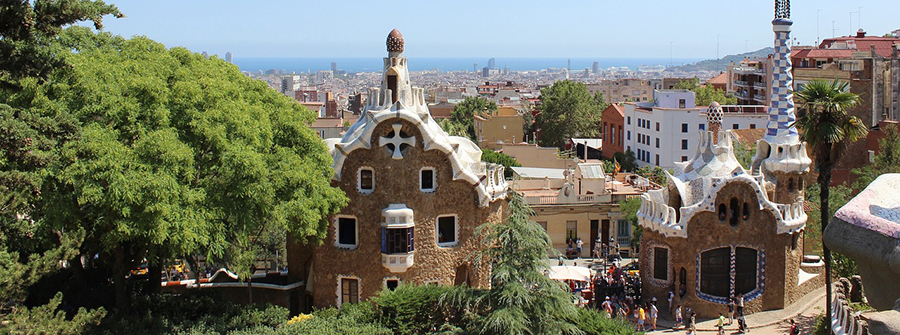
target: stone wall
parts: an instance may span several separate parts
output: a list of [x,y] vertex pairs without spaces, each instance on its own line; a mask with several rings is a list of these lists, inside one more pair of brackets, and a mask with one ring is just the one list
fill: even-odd
[[[699,277],[699,257],[702,252],[722,247],[746,247],[758,250],[757,289],[762,289],[760,297],[745,299],[745,312],[750,313],[783,308],[798,298],[795,293],[798,280],[797,269],[802,258],[802,243],[793,244],[792,234],[776,234],[776,222],[773,212],[759,210],[757,196],[752,187],[742,182],[731,182],[716,194],[716,204],[728,205],[733,197],[741,204],[747,202],[751,206],[748,220],[741,218],[736,226],[732,226],[728,220],[720,221],[717,214],[712,212],[702,212],[695,214],[687,226],[688,238],[664,237],[659,232],[644,230],[640,255],[642,284],[644,300],[654,297],[662,301],[669,290],[676,292],[677,303],[689,307],[703,317],[713,317],[728,310],[723,301],[715,302],[698,297]],[[661,281],[653,278],[653,249],[657,246],[669,248],[669,280]],[[686,294],[682,297],[678,295],[681,268],[685,268]]]
[[[340,275],[359,279],[360,300],[364,300],[382,290],[385,278],[399,279],[402,284],[421,284],[435,282],[446,285],[455,284],[458,269],[470,269],[461,271],[460,275],[468,273],[471,283],[476,286],[487,286],[489,276],[487,267],[473,265],[469,256],[482,247],[474,234],[477,227],[486,222],[501,221],[506,201],[497,201],[484,208],[478,206],[476,189],[466,181],[453,181],[453,171],[446,155],[436,150],[423,151],[422,137],[415,125],[400,119],[382,121],[373,132],[371,149],[355,149],[348,156],[343,166],[342,179],[332,183],[347,194],[351,203],[337,215],[348,215],[357,218],[357,247],[352,250],[335,247],[335,221],[333,217],[324,243],[312,249],[312,304],[317,307],[338,305]],[[382,265],[381,236],[382,210],[392,204],[404,204],[414,211],[414,265],[402,273],[392,273]],[[379,137],[388,135],[393,123],[402,123],[401,131],[408,136],[414,136],[416,144],[403,149],[401,160],[393,160],[387,148],[379,145]],[[458,244],[453,247],[440,247],[436,245],[435,224],[437,215],[456,215],[458,219]],[[374,169],[375,186],[372,193],[362,194],[357,189],[357,172],[362,166]],[[437,189],[431,193],[422,192],[419,187],[420,168],[428,166],[436,169]],[[293,273],[295,266],[302,266],[303,257],[295,253],[289,256]],[[302,274],[304,269],[296,269]]]

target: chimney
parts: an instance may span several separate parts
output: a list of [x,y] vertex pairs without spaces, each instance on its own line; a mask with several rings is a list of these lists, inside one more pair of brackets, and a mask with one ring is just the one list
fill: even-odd
[[859,38],[864,38],[866,34],[866,32],[862,29],[860,28],[857,32],[856,37]]

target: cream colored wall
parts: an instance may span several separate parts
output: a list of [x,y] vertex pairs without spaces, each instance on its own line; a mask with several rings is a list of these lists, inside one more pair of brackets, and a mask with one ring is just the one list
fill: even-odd
[[534,206],[535,214],[532,219],[536,222],[547,222],[547,231],[554,249],[564,256],[567,248],[566,239],[566,233],[567,221],[573,220],[577,222],[577,236],[583,240],[584,246],[580,256],[587,259],[591,254],[590,245],[590,241],[597,238],[597,236],[590,236],[591,231],[590,220],[599,220],[598,230],[598,234],[602,235],[600,229],[602,229],[602,221],[608,219],[610,223],[610,236],[617,236],[617,219],[608,217],[610,205],[599,207],[594,205],[592,206],[553,206],[553,209]]
[[480,147],[485,148],[498,149],[501,145],[496,143],[499,141],[506,143],[517,143],[523,141],[524,135],[523,131],[524,121],[523,117],[518,114],[513,116],[494,116],[484,120],[475,119],[475,123],[476,133],[477,133]]

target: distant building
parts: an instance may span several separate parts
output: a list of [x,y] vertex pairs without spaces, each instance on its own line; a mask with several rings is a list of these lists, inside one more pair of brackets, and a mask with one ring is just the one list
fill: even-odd
[[[687,161],[700,143],[700,133],[706,130],[706,106],[696,106],[694,93],[687,90],[658,90],[654,92],[654,103],[625,103],[623,107],[624,121],[624,146],[616,149],[610,147],[604,150],[604,156],[612,155],[619,149],[634,151],[638,166],[658,166],[664,168],[673,168],[675,162]],[[729,120],[722,126],[728,129],[753,129],[765,127],[768,117],[765,106],[721,106]]]
[[367,94],[359,93],[348,96],[348,110],[352,112],[352,113],[356,115],[360,115],[362,111],[363,107],[366,103],[365,99]]
[[287,75],[282,77],[281,92],[286,95],[291,96],[295,96],[294,92],[300,89],[301,85],[300,76],[298,75]]
[[325,102],[325,113],[324,118],[339,118],[338,104],[332,92],[326,92],[325,97],[326,97]]
[[772,69],[774,61],[771,55],[766,58],[761,58],[754,60],[747,59],[743,60],[738,63],[728,67],[727,72],[727,79],[725,91],[738,99],[738,105],[768,105],[772,81]]
[[299,89],[294,91],[295,99],[301,102],[317,102],[319,101],[318,97],[318,93],[314,87],[302,87]]
[[209,56],[210,55],[206,52],[208,51],[202,51],[201,55],[205,58],[208,58]]
[[486,66],[490,69],[494,69],[496,68],[495,63],[495,58],[490,58],[488,61],[488,65]]
[[600,70],[599,63],[597,62],[593,62],[592,65],[592,73],[594,74],[598,74]]
[[638,102],[645,102],[652,101],[654,88],[651,86],[650,81],[641,79],[621,79],[617,80],[605,80],[595,84],[587,84],[586,87],[589,93],[593,95],[597,93],[602,93],[606,101],[612,103],[622,103],[627,101]]
[[484,67],[482,70],[482,77],[489,77],[490,75],[490,68],[488,67]]
[[228,63],[233,63],[233,54],[230,52],[226,52],[225,57],[225,61]]
[[490,115],[475,116],[474,125],[479,147],[483,148],[498,149],[505,143],[515,143],[523,141],[524,133],[524,117],[511,107],[499,107],[497,111]]
[[727,73],[720,73],[720,74],[708,80],[706,84],[718,90],[725,92],[727,91],[728,75]]
[[625,119],[623,106],[612,102],[602,113],[602,124],[601,133],[603,144],[602,157],[608,159],[613,159],[613,155],[617,152],[624,152],[624,136],[623,132]]
[[337,63],[335,62],[331,62],[331,70],[333,73],[338,71],[337,67]]

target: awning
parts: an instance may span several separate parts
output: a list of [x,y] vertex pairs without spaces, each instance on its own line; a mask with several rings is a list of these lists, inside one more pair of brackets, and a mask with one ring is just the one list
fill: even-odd
[[591,271],[589,268],[576,266],[552,266],[548,274],[549,278],[556,280],[565,280],[586,281],[590,281],[591,277]]

